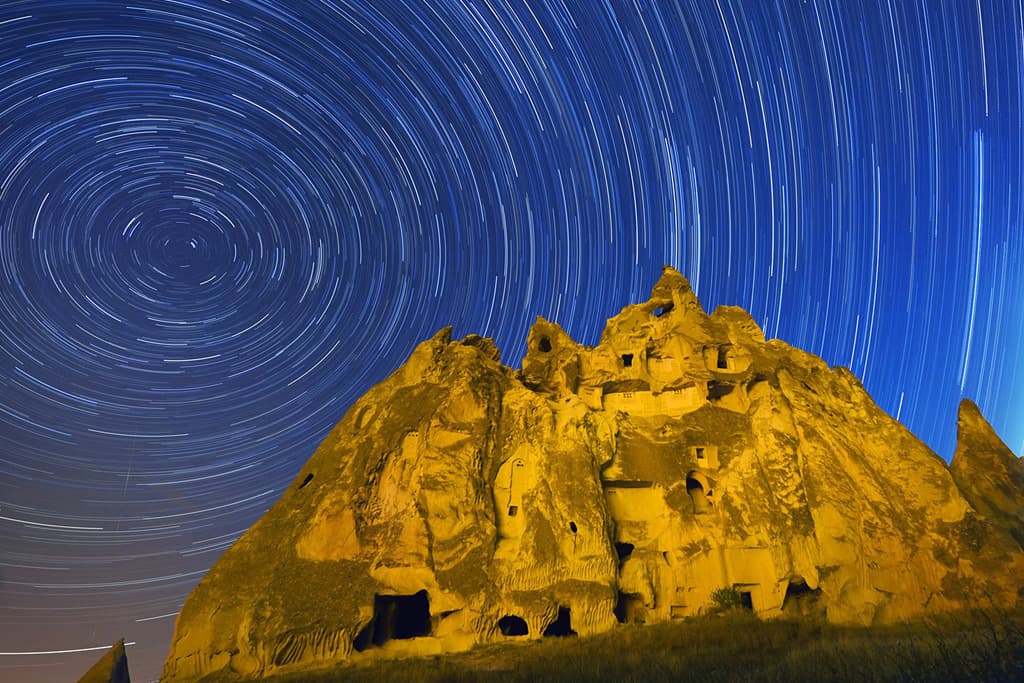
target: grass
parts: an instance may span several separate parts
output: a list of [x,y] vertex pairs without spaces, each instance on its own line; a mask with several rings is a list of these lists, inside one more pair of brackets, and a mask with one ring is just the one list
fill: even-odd
[[836,626],[818,622],[789,620],[760,621],[745,611],[733,610],[721,615],[646,626],[626,626],[589,638],[554,638],[526,643],[493,644],[451,655],[347,665],[332,670],[269,678],[276,683],[381,682],[394,681],[403,683],[493,681],[533,683],[544,681],[668,681],[672,680],[793,682],[809,681],[1024,681],[1024,613],[985,611],[964,612],[894,625],[868,628]]

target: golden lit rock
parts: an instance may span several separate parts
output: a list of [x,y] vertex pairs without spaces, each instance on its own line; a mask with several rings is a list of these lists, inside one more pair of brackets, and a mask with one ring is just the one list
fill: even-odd
[[951,473],[958,486],[972,506],[992,523],[1008,531],[1020,547],[1024,548],[1024,460],[1014,455],[983,417],[975,404],[965,398],[960,405],[958,424],[958,445],[950,466]]
[[451,652],[484,642],[600,632],[622,621],[651,622],[697,615],[712,609],[715,590],[730,587],[760,616],[823,614],[831,621],[869,624],[966,606],[1015,603],[1024,557],[1012,534],[1021,532],[1021,465],[976,414],[961,410],[961,442],[952,471],[908,430],[877,407],[852,373],[764,335],[746,312],[729,306],[706,315],[684,277],[667,267],[646,303],[628,306],[608,323],[597,348],[579,346],[555,323],[537,319],[519,372],[503,366],[494,342],[474,335],[454,342],[447,328],[418,346],[405,364],[351,407],[275,506],[229,549],[194,590],[180,613],[164,679],[192,681],[224,668],[243,678],[325,667],[351,659]]

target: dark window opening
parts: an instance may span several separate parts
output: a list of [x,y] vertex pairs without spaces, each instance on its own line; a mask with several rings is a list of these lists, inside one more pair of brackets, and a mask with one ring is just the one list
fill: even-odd
[[577,533],[578,529],[577,525],[574,521],[570,521],[569,526],[572,533]]
[[312,480],[314,476],[312,473],[309,473],[303,480],[301,484],[300,484],[298,488],[301,489],[305,487]]
[[615,545],[619,561],[623,561],[631,555],[635,547],[633,543],[620,542],[616,542]]
[[621,359],[622,357],[623,367],[631,367],[633,360],[633,354],[622,354]]
[[674,303],[669,303],[656,309],[652,312],[655,317],[661,317],[671,312],[674,307]]
[[631,594],[619,592],[618,597],[613,613],[619,623],[644,623],[645,619],[643,618],[644,608],[642,597],[638,594]]
[[728,353],[727,349],[723,348],[719,348],[718,351],[717,364],[717,368],[722,369],[729,369]]
[[529,634],[528,626],[525,620],[518,616],[514,615],[507,615],[498,620],[498,627],[503,636],[523,636]]
[[694,453],[695,451],[695,457],[699,460],[705,459],[705,449],[702,447],[696,447]]
[[509,517],[513,517],[517,515],[518,510],[518,506],[512,505],[508,507],[508,515]]
[[544,352],[549,352],[552,350],[552,346],[549,337],[544,336],[539,339],[538,347],[539,351]]
[[542,635],[546,637],[552,636],[557,637],[575,636],[578,634],[571,628],[570,609],[566,607],[559,607],[557,618],[545,628]]
[[354,639],[353,646],[356,651],[363,651],[371,645],[380,646],[393,639],[408,639],[429,635],[431,631],[431,619],[428,594],[424,589],[413,595],[376,595],[374,599],[374,612],[372,620]]
[[752,596],[750,591],[739,591],[740,601],[740,607],[749,610],[753,610]]

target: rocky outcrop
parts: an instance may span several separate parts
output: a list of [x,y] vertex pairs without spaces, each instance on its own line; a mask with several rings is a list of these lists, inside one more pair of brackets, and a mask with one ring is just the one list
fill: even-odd
[[[487,641],[605,631],[621,621],[652,622],[699,614],[711,607],[714,590],[730,586],[760,615],[817,612],[837,622],[873,623],[994,601],[1004,605],[1018,600],[1016,582],[1024,563],[1008,532],[960,491],[942,459],[876,406],[852,373],[764,335],[746,312],[732,307],[706,314],[683,276],[667,268],[646,303],[627,307],[612,319],[596,348],[578,346],[555,322],[536,321],[520,371],[503,366],[493,341],[476,336],[453,341],[447,328],[417,347],[406,363],[352,406],[275,506],[225,553],[189,597],[180,613],[164,675],[167,680],[196,680],[214,671],[244,678],[327,666],[350,659],[454,651]],[[1011,517],[1015,513],[1000,498],[994,508]]]
[[123,638],[116,643],[80,678],[78,683],[130,683],[130,679],[124,641]]
[[969,503],[991,523],[1009,532],[1020,548],[1024,548],[1024,461],[1013,454],[984,418],[975,404],[966,399],[961,402],[958,423],[958,443],[950,468],[953,478]]

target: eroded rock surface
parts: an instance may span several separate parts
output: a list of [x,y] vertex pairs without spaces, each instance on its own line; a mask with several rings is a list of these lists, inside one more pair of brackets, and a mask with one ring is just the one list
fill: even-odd
[[359,400],[315,453],[277,504],[227,551],[190,596],[180,614],[164,675],[166,680],[195,680],[213,672],[233,672],[242,678],[322,667],[353,658],[455,651],[486,641],[601,632],[621,621],[651,622],[699,614],[711,607],[713,590],[732,586],[758,614],[820,613],[838,622],[873,623],[965,606],[1014,603],[1024,562],[1010,531],[1020,527],[1020,499],[998,497],[1006,475],[993,463],[1010,462],[988,437],[963,440],[965,417],[961,414],[960,470],[976,484],[964,498],[942,459],[876,406],[852,373],[764,335],[744,310],[724,307],[707,316],[684,277],[667,267],[646,303],[627,307],[610,321],[596,348],[579,346],[555,323],[537,320],[520,371],[502,366],[494,342],[477,336],[453,341],[447,329],[418,346],[405,365]]
[[953,477],[965,497],[976,510],[981,513],[992,523],[1010,532],[1020,548],[1024,548],[1024,461],[1013,454],[984,418],[975,404],[966,399],[961,402],[958,423],[958,443],[950,468]]

